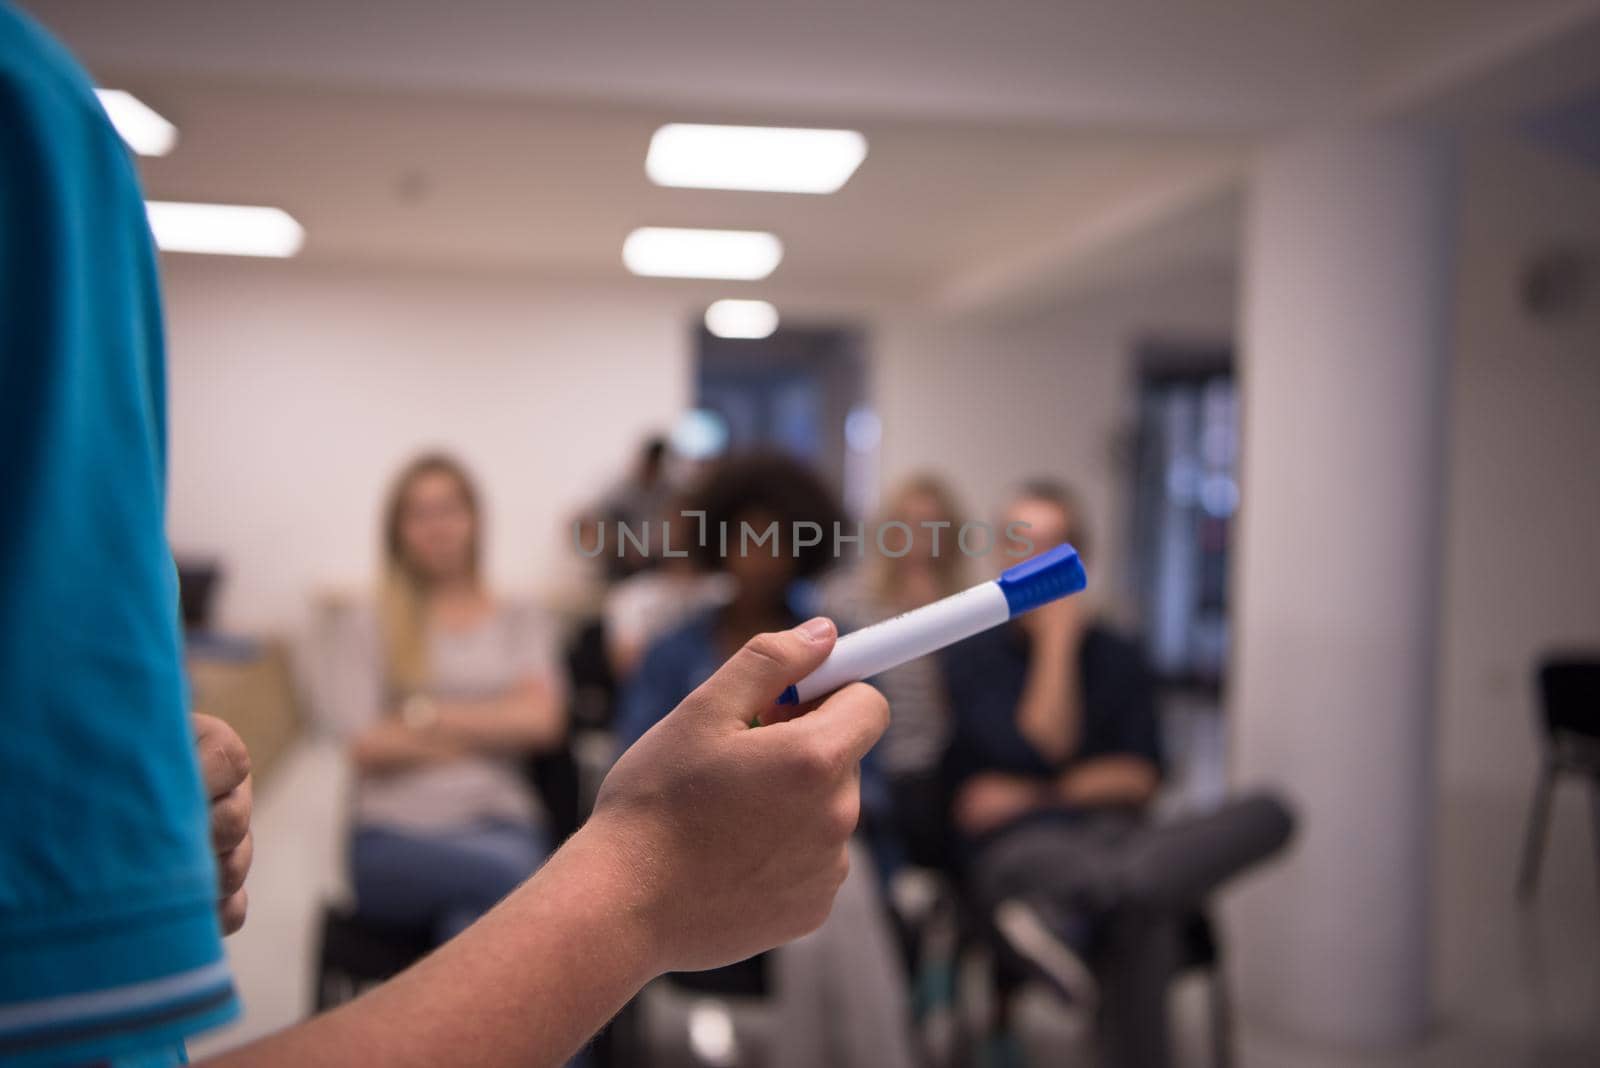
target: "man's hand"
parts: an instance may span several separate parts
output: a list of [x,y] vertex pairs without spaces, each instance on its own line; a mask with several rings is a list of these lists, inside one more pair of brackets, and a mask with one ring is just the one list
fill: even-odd
[[1072,655],[1076,654],[1086,628],[1086,617],[1081,595],[1055,600],[1023,614],[1017,621],[1023,629],[1043,651],[1055,652],[1064,650]]
[[[859,817],[859,761],[888,727],[888,707],[880,693],[862,683],[846,687],[799,715],[774,703],[783,690],[819,666],[835,644],[836,630],[830,621],[817,618],[792,631],[759,635],[625,753],[604,781],[587,831],[611,843],[637,896],[638,909],[652,932],[660,970],[697,970],[729,964],[813,930],[824,920],[848,868],[846,845]],[[752,729],[756,717],[767,725]]]
[[956,796],[953,814],[958,827],[967,835],[981,835],[1049,802],[1049,792],[1041,783],[1025,777],[989,771],[967,781]]
[[244,884],[253,856],[253,842],[250,828],[252,793],[250,758],[242,741],[234,730],[221,719],[196,713],[193,717],[197,752],[203,783],[210,807],[210,833],[218,869],[218,911],[224,935],[232,934],[241,928],[245,920],[248,902]]
[[1080,597],[1068,597],[1047,604],[1022,615],[1018,621],[1030,640],[1027,674],[1016,714],[1017,731],[1048,764],[1063,763],[1077,750],[1082,737],[1080,652],[1088,621]]
[[704,969],[742,959],[819,927],[847,870],[846,844],[858,819],[858,761],[888,726],[887,703],[873,688],[853,684],[798,715],[774,705],[783,690],[818,666],[833,647],[836,630],[827,620],[815,620],[793,631],[758,636],[624,754],[603,783],[593,816],[533,877],[469,929],[392,981],[308,1023],[224,1055],[227,1068],[372,1064],[470,1064],[478,1068],[560,1065],[643,985],[664,971]]

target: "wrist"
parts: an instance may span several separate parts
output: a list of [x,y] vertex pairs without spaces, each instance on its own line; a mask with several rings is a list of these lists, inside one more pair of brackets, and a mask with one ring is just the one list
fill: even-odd
[[1075,648],[1082,629],[1073,621],[1069,619],[1050,623],[1041,629],[1041,641],[1054,651],[1069,651]]
[[667,896],[654,848],[638,834],[630,834],[622,819],[599,812],[574,833],[554,859],[563,860],[562,871],[573,880],[574,888],[605,920],[609,939],[617,946],[617,956],[639,987],[671,969],[671,925],[665,920]]
[[419,733],[426,733],[437,727],[439,722],[438,707],[431,697],[421,693],[414,693],[403,701],[400,708],[400,719],[410,729]]

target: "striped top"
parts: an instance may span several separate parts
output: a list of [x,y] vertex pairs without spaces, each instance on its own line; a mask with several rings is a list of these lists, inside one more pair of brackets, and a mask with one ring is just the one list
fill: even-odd
[[[932,772],[940,766],[950,734],[950,716],[945,685],[937,657],[929,656],[915,659],[867,680],[883,693],[892,711],[890,726],[876,749],[884,771],[892,777]],[[822,612],[834,619],[842,634],[885,620],[906,609],[886,605],[870,591],[860,568],[828,580],[822,591]]]

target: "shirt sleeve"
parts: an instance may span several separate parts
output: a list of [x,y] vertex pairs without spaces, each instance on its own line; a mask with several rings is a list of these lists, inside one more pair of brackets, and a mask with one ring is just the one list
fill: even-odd
[[681,633],[676,633],[658,642],[647,651],[639,666],[623,691],[614,727],[619,756],[688,695],[682,677],[686,651]]
[[10,5],[0,4],[0,456],[0,493],[8,507],[0,531],[0,671],[0,939],[0,1061],[9,1066],[94,1063],[161,1051],[239,1011],[215,915],[217,886],[181,661],[176,579],[165,537],[165,361],[154,249],[133,164],[80,69],[62,47]]
[[1085,710],[1092,720],[1091,730],[1079,759],[1112,755],[1129,755],[1143,757],[1160,769],[1163,763],[1157,696],[1153,677],[1138,643],[1103,632],[1090,639],[1094,644],[1085,648],[1085,659],[1092,657],[1098,660],[1097,664],[1084,663],[1084,672],[1095,671],[1101,675],[1094,687],[1094,707]]
[[640,576],[631,576],[615,584],[605,597],[602,608],[604,628],[608,643],[617,646],[629,645],[638,642],[647,629],[647,601],[650,593],[640,584]]

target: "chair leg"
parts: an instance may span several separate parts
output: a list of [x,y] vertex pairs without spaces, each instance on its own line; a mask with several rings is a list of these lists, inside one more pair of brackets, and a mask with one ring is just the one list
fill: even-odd
[[1213,968],[1209,977],[1209,1000],[1212,1059],[1213,1068],[1233,1068],[1233,1018],[1231,996],[1225,971],[1219,962]]
[[[1592,805],[1593,827],[1595,842],[1597,870],[1597,878],[1600,876],[1600,775],[1593,779],[1591,788],[1592,792]],[[1600,878],[1596,880],[1600,883]]]
[[1171,1064],[1170,1029],[1167,1001],[1171,983],[1178,970],[1180,932],[1177,921],[1169,914],[1122,909],[1114,911],[1107,920],[1101,983],[1102,997],[1098,1022],[1102,1061],[1109,1068],[1167,1068]]
[[1536,784],[1526,830],[1521,867],[1517,887],[1517,898],[1525,903],[1531,900],[1536,890],[1542,858],[1552,793],[1556,775],[1555,767],[1547,762],[1542,769]]

